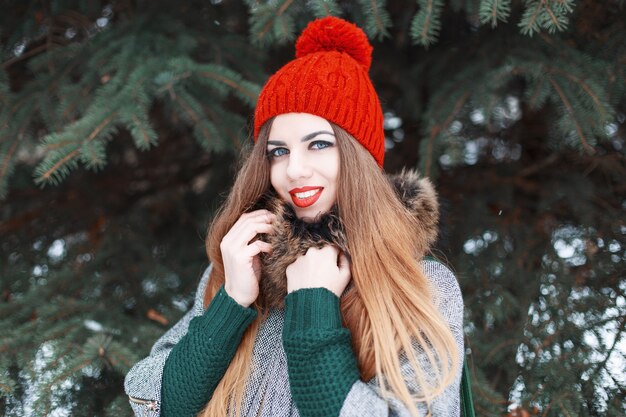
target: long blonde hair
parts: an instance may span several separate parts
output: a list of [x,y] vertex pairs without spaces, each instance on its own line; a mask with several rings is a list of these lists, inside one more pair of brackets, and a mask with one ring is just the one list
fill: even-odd
[[[377,375],[383,396],[393,395],[404,403],[413,416],[419,415],[415,402],[421,401],[429,403],[455,379],[460,353],[448,325],[435,306],[428,280],[418,261],[428,250],[428,242],[416,219],[400,201],[386,177],[370,154],[351,136],[341,128],[331,123],[336,136],[340,155],[340,173],[338,181],[337,206],[345,230],[351,261],[352,282],[355,288],[341,298],[341,311],[345,326],[350,330],[361,377],[365,382]],[[206,241],[206,250],[213,267],[204,300],[205,308],[225,280],[219,243],[242,213],[246,212],[270,187],[270,165],[265,153],[272,119],[261,128],[257,142],[239,172],[229,196],[211,224]],[[234,410],[239,415],[251,367],[252,349],[263,317],[261,313],[245,333],[232,361],[204,410],[197,414],[202,417],[225,417]],[[401,372],[400,355],[407,359],[420,392],[412,392],[406,384],[407,375]],[[424,355],[421,366],[416,348]],[[263,306],[255,305],[263,313]]]

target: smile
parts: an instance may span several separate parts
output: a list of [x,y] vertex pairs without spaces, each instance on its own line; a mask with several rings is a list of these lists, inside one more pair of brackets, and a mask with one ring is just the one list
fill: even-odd
[[314,204],[319,198],[323,190],[323,187],[304,187],[291,190],[289,193],[291,197],[294,204],[298,207],[303,208],[308,207]]

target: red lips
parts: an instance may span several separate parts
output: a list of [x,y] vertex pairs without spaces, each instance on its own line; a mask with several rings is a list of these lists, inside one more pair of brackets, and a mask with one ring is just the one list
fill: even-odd
[[[324,187],[313,187],[309,186],[307,187],[295,188],[289,191],[291,197],[294,204],[298,207],[303,208],[308,207],[312,205],[318,200],[322,193]],[[305,193],[308,195],[298,197],[297,194],[302,194]]]

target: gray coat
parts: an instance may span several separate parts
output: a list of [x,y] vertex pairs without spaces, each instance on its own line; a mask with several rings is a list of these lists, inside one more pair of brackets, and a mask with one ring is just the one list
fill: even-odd
[[[252,360],[253,366],[244,402],[242,416],[295,417],[299,415],[290,393],[286,359],[282,344],[283,310],[274,309],[260,327],[254,347]],[[181,320],[156,341],[149,356],[139,362],[130,370],[125,379],[125,390],[130,400],[130,404],[136,416],[156,417],[160,415],[161,385],[164,364],[171,350],[186,333],[191,319],[204,313],[203,295],[209,279],[210,265],[202,276],[196,294],[194,305]],[[436,305],[448,323],[456,340],[460,355],[455,381],[431,403],[432,416],[460,416],[460,384],[464,350],[463,339],[463,302],[459,286],[453,273],[443,265],[433,260],[423,260],[422,266],[435,291]],[[357,381],[352,387],[341,410],[341,417],[357,417],[410,416],[402,404],[393,398],[386,400],[381,397],[377,377],[367,382]],[[407,376],[411,371],[409,365],[403,362],[403,368]],[[418,404],[419,411],[426,415],[426,407],[422,404]],[[416,392],[417,386],[408,386]]]

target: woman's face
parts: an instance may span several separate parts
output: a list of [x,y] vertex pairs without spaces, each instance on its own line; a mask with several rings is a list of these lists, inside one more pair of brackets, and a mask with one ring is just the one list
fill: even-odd
[[275,117],[269,133],[267,152],[270,162],[270,177],[272,186],[283,201],[287,202],[293,207],[298,218],[311,222],[319,215],[328,212],[336,201],[337,193],[337,183],[340,163],[339,152],[333,130],[329,122],[321,117],[306,113],[286,113]]

